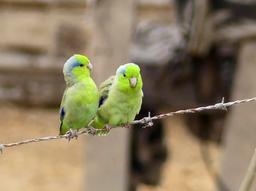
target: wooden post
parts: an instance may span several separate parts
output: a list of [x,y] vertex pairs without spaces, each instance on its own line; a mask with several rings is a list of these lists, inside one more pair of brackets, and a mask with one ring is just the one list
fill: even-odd
[[[119,65],[123,64],[128,62],[129,45],[131,40],[134,12],[134,0],[100,0],[96,1],[92,1],[91,7],[89,7],[90,15],[92,19],[93,32],[92,37],[92,51],[91,60],[94,66],[94,70],[97,84],[99,84],[110,76],[115,74],[115,71]],[[87,191],[125,191],[128,187],[128,181],[129,169],[128,165],[129,155],[129,132],[127,129],[112,129],[110,135],[106,137],[88,137],[86,141],[86,163],[85,168],[86,172],[85,189]]]
[[[221,168],[222,174],[221,176],[224,181],[223,183],[228,190],[238,190],[240,184],[245,174],[249,164],[256,145],[256,127],[255,129],[256,120],[255,115],[256,111],[256,107],[254,103],[249,104],[245,104],[238,107],[234,107],[231,114],[227,124],[227,130],[225,140],[225,147],[223,153],[222,170]],[[233,96],[233,100],[250,97],[256,96],[256,80],[255,76],[256,66],[256,58],[255,54],[256,42],[255,40],[249,40],[242,43],[239,56],[238,62],[238,69],[235,83]],[[256,190],[256,185],[255,186],[250,190]]]
[[254,152],[250,163],[248,167],[248,169],[244,178],[240,186],[239,191],[249,191],[251,188],[256,178],[256,149],[255,152]]

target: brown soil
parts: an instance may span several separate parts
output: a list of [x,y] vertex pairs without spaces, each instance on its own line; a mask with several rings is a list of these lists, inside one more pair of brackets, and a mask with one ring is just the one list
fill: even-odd
[[[80,137],[77,141],[72,141],[69,143],[65,140],[52,141],[48,142],[31,144],[23,146],[5,149],[3,155],[0,155],[0,190],[11,191],[23,190],[30,191],[41,191],[50,190],[58,191],[83,190],[84,168],[85,170],[84,155],[84,137]],[[201,156],[200,145],[197,139],[192,136],[184,127],[181,120],[175,119],[166,120],[168,128],[167,136],[169,148],[171,153],[171,157],[165,165],[163,178],[161,186],[154,188],[146,186],[140,186],[139,191],[168,191],[172,190],[183,191],[212,191],[215,187],[213,181],[206,168]],[[12,142],[28,138],[55,135],[58,133],[58,110],[18,108],[13,106],[0,106],[0,120],[1,124],[0,139],[0,143]],[[219,148],[214,145],[210,145],[210,149],[214,162],[218,161]],[[212,164],[216,167],[216,162]]]
[[[84,166],[83,165],[83,138],[79,138],[79,140],[69,143],[65,140],[52,141],[48,142],[31,144],[23,146],[5,149],[3,155],[0,155],[0,190],[11,191],[23,190],[30,191],[35,190],[39,191],[52,190],[59,191],[82,190],[83,170]],[[58,110],[52,110],[30,109],[24,109],[11,107],[11,108],[4,107],[0,109],[1,116],[0,117],[1,126],[0,143],[11,142],[28,138],[38,137],[52,135],[56,135],[58,132]]]
[[[166,120],[166,125],[168,126],[167,133],[168,143],[170,155],[170,158],[167,162],[164,169],[163,178],[161,185],[156,188],[155,187],[141,186],[140,191],[172,191],[170,190],[179,191],[211,191],[216,190],[215,182],[213,177],[218,167],[220,148],[214,144],[210,144],[206,147],[209,151],[211,162],[210,167],[210,172],[206,169],[208,169],[203,159],[201,150],[202,146],[199,141],[195,137],[191,135],[181,119],[173,118]],[[213,176],[211,174],[212,172]]]

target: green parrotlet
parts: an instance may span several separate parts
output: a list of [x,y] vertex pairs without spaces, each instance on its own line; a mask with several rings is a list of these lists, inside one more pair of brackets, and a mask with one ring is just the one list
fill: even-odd
[[99,105],[99,93],[96,85],[91,76],[92,65],[87,57],[79,54],[75,54],[67,60],[64,66],[63,70],[64,76],[66,83],[66,89],[63,96],[60,108],[60,135],[64,134],[71,129],[76,131],[82,128],[87,127],[92,120],[95,116]]
[[93,121],[92,126],[96,129],[103,129],[107,130],[99,134],[105,135],[109,132],[110,128],[120,126],[125,126],[132,122],[135,118],[135,116],[139,113],[141,106],[142,102],[143,94],[142,88],[143,84],[139,66],[133,63],[127,63],[129,64],[122,65],[116,70],[116,75],[111,77],[105,81],[101,84],[99,89],[100,95],[100,105],[95,118]]

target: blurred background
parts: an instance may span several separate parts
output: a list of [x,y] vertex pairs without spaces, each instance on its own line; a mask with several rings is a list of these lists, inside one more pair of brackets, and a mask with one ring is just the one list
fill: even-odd
[[[93,76],[98,84],[114,73],[119,65],[129,62],[134,62],[140,65],[144,83],[144,94],[143,105],[138,119],[147,116],[149,111],[153,115],[188,108],[218,103],[224,96],[226,101],[247,98],[256,96],[256,0],[103,0],[0,0],[0,143],[13,142],[24,139],[58,134],[59,122],[58,109],[65,86],[62,71],[63,64],[73,53],[81,53],[89,56],[94,66]],[[214,111],[169,118],[155,122],[152,128],[113,129],[109,137],[92,137],[82,136],[70,142],[64,140],[31,144],[24,146],[6,149],[0,157],[0,190],[44,190],[143,191],[167,191],[171,190],[186,191],[232,191],[238,189],[256,145],[256,120],[254,116],[256,111],[255,102],[234,107],[228,111]]]

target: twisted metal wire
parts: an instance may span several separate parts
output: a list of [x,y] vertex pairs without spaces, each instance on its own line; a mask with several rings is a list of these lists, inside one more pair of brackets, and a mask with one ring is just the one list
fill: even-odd
[[[147,128],[148,127],[153,126],[153,121],[168,117],[171,117],[175,115],[181,115],[201,112],[215,110],[223,110],[227,111],[227,108],[232,106],[235,105],[247,103],[256,101],[256,97],[252,97],[254,98],[238,100],[230,102],[224,102],[224,97],[221,102],[213,105],[210,105],[201,107],[193,108],[182,110],[156,115],[151,117],[149,112],[148,116],[138,120],[132,121],[129,125],[141,124],[143,128]],[[70,140],[70,132],[67,132],[65,135],[49,136],[37,138],[34,138],[16,142],[10,143],[0,144],[0,152],[2,153],[4,148],[20,146],[21,145],[33,143],[53,140],[66,139]],[[98,132],[102,131],[101,129],[97,129],[85,128],[77,132],[75,137],[77,137],[83,134],[90,135],[95,135],[97,131]]]

